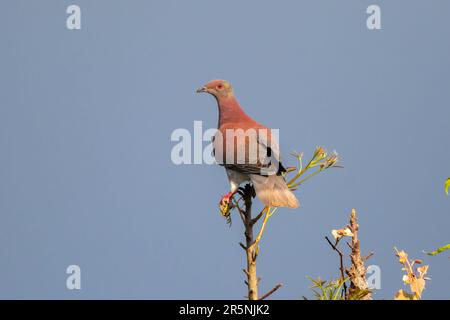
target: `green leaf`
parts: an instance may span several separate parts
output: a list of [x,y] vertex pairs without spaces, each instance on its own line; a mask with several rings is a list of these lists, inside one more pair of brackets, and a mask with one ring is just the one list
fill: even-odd
[[432,252],[428,252],[427,254],[431,256],[437,255],[438,254],[446,250],[449,250],[450,248],[450,244],[446,244],[448,245],[445,245]]
[[448,178],[447,179],[445,183],[445,192],[447,196],[449,195],[450,181],[450,177]]
[[371,293],[372,293],[372,290],[368,289],[357,289],[353,291],[349,295],[348,300],[361,300],[366,296]]
[[307,276],[307,278],[314,284],[309,287],[313,292],[317,300],[343,300],[340,293],[343,285],[348,278],[344,280],[340,279],[333,280],[329,281],[322,280],[320,277],[316,279],[312,279],[311,277]]

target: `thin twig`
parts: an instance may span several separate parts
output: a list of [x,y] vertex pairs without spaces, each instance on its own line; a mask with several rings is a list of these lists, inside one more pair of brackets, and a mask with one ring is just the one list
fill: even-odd
[[284,285],[280,283],[281,284],[278,284],[272,289],[261,297],[260,296],[259,300],[263,300],[270,296],[271,295],[275,292]]
[[326,241],[328,242],[333,249],[333,250],[337,252],[340,258],[340,266],[341,278],[343,282],[343,297],[346,297],[347,293],[347,286],[345,280],[345,275],[343,261],[343,253],[338,249],[336,245],[337,245],[338,241],[334,244],[331,242],[327,236],[325,236]]
[[374,254],[374,252],[370,252],[367,256],[363,257],[362,259],[364,262],[371,258]]
[[266,210],[267,212],[268,207],[265,207],[256,217],[252,219],[251,224],[252,225],[256,224],[258,221],[263,215]]
[[239,205],[239,200],[235,200],[233,196],[232,200],[233,199],[235,207],[237,208],[242,221],[243,221],[243,222],[245,226],[245,213],[241,208]]

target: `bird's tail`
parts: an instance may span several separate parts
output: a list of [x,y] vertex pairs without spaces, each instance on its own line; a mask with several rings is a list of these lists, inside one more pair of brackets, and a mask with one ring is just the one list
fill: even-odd
[[288,187],[283,177],[282,176],[274,175],[270,176],[250,175],[250,178],[254,187],[256,194],[261,201],[265,206],[280,207],[285,207],[296,208],[299,206],[299,202],[296,197]]

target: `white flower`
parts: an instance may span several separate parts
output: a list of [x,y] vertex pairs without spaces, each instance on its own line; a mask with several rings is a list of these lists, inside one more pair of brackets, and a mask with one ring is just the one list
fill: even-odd
[[410,279],[408,275],[404,274],[406,275],[403,275],[402,279],[405,284],[409,284],[410,283]]
[[341,238],[345,236],[353,237],[353,234],[349,228],[344,228],[346,229],[337,229],[339,230],[333,229],[331,233],[336,240]]

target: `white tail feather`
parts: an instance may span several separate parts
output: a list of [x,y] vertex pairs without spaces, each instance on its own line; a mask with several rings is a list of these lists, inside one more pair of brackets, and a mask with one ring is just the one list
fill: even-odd
[[295,196],[288,187],[283,177],[275,175],[269,176],[268,177],[256,175],[250,175],[250,178],[254,187],[256,194],[263,204],[267,206],[278,207],[286,207],[295,208],[299,207],[299,202]]

